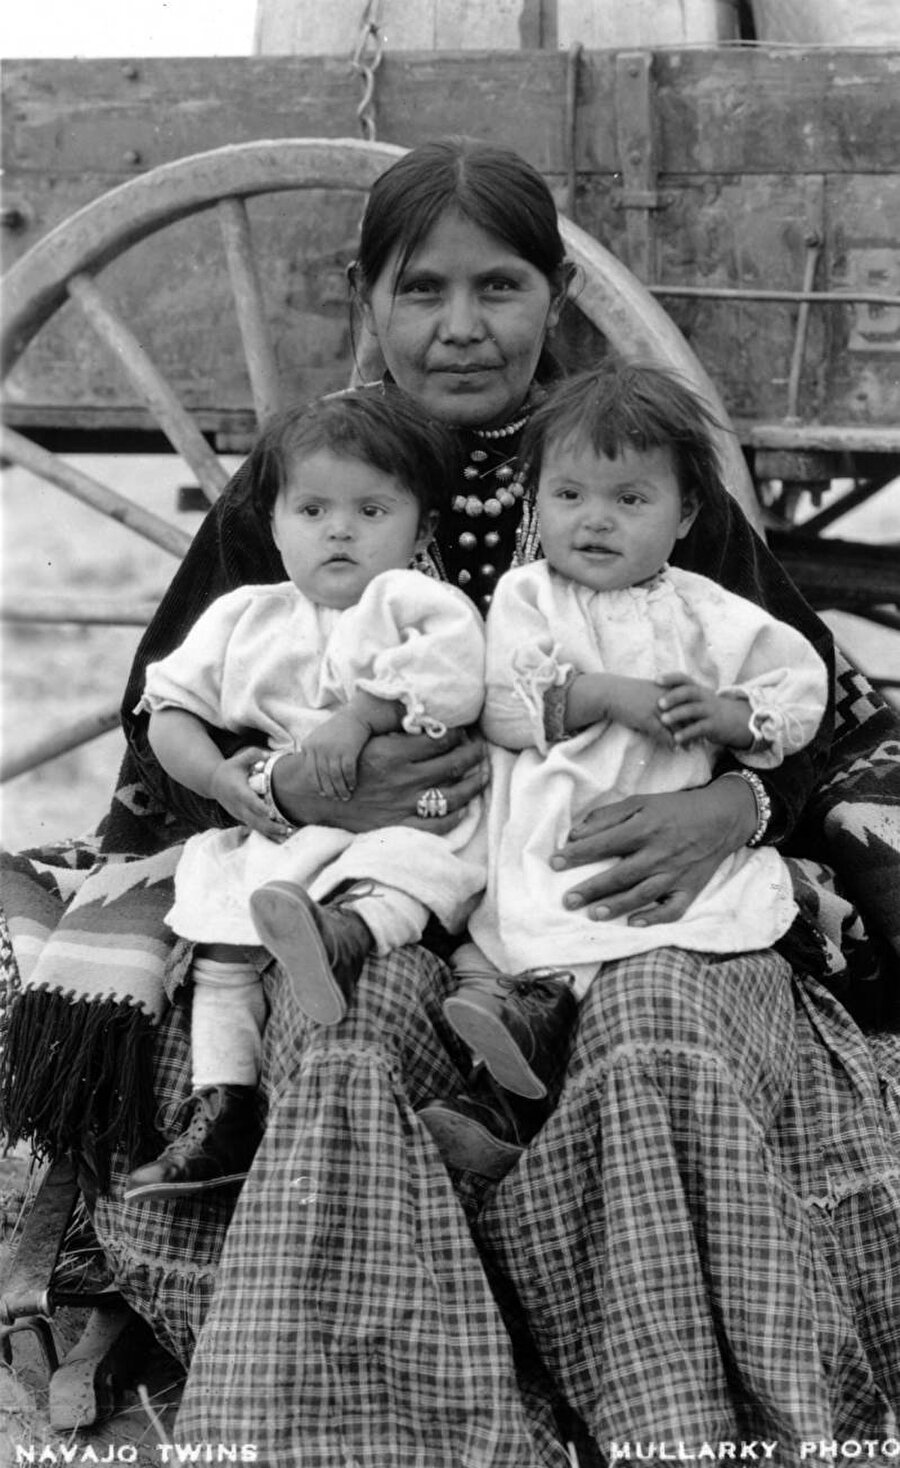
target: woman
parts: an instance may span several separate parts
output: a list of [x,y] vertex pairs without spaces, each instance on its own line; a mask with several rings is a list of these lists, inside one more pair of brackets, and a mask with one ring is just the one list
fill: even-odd
[[[192,1363],[175,1434],[180,1441],[257,1444],[257,1462],[377,1468],[564,1464],[564,1432],[614,1458],[626,1441],[662,1458],[751,1437],[776,1443],[767,1459],[794,1467],[801,1439],[886,1435],[900,1394],[900,1314],[890,1296],[900,1272],[899,1143],[866,1039],[820,979],[842,977],[851,999],[859,986],[825,930],[824,914],[837,905],[848,937],[858,916],[810,862],[795,867],[809,921],[795,932],[794,963],[766,952],[715,961],[670,950],[614,964],[586,1002],[562,1093],[550,1118],[502,1114],[441,1017],[450,975],[436,955],[414,948],[368,964],[345,1021],[329,1030],[306,1023],[275,978],[263,1079],[269,1107],[264,1138],[229,1225],[229,1205],[126,1207],[120,1200],[122,1156],[94,1220],[121,1287],[175,1352]],[[519,434],[554,365],[546,349],[570,278],[551,197],[539,176],[512,153],[446,140],[413,150],[378,180],[367,207],[352,286],[393,381],[431,415],[458,430],[465,472],[429,564],[486,606],[499,571],[536,553],[531,500],[517,476]],[[677,919],[723,856],[756,835],[783,843],[800,833],[817,859],[826,848],[820,829],[850,781],[829,755],[830,719],[817,740],[767,777],[762,793],[725,774],[700,791],[650,797],[586,815],[557,859],[572,869],[572,894],[598,920],[620,913],[650,923]],[[140,887],[144,936],[168,893],[172,841],[227,817],[168,782],[153,759],[136,705],[146,662],[172,648],[207,601],[235,583],[280,579],[278,556],[240,521],[232,492],[211,512],[142,644],[123,707],[130,752],[104,838],[106,853],[162,851],[109,880],[109,861],[85,885],[104,897],[73,908],[58,932],[87,934]],[[354,799],[339,805],[315,794],[290,756],[275,766],[269,796],[285,818],[361,830],[400,819],[447,830],[485,781],[479,741],[388,736],[367,746]],[[700,569],[799,627],[833,666],[830,638],[732,505],[726,533],[705,541],[702,524],[681,542],[680,565]],[[417,1112],[436,1097],[452,1097],[518,1160],[499,1184],[447,1171]],[[188,1089],[186,1014],[156,1007],[156,1096],[167,1124]],[[897,777],[885,748],[895,726],[877,697],[863,692],[861,721],[840,730],[866,780]],[[79,1060],[95,1065],[108,1115],[124,1085],[87,1035],[83,1024]],[[610,855],[621,859],[605,877],[579,883],[578,865]],[[865,976],[873,945],[858,941],[853,976]],[[114,1010],[139,1055],[145,1031]],[[171,986],[188,958],[177,952],[168,967]],[[51,991],[50,942],[40,960]]]

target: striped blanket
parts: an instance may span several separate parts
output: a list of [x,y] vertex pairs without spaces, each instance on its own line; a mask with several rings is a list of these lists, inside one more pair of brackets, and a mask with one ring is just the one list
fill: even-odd
[[4,1124],[8,1141],[29,1137],[38,1155],[57,1157],[68,1151],[87,1152],[99,1167],[102,1186],[108,1184],[108,1151],[117,1146],[132,1154],[146,1146],[156,1127],[152,1064],[153,1032],[166,1007],[165,975],[172,953],[172,936],[163,919],[171,904],[179,847],[136,860],[100,858],[95,841],[85,841],[1,857],[2,899],[15,967],[7,961],[2,1062]]

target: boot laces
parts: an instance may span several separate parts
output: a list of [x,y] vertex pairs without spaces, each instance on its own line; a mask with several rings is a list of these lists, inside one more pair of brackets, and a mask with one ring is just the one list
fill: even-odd
[[481,982],[490,987],[495,987],[526,1000],[544,1000],[558,993],[560,985],[572,988],[575,975],[570,971],[549,966],[526,970],[513,975],[487,969],[481,970],[470,969],[455,971],[457,980],[464,983]]
[[360,879],[348,887],[340,889],[325,899],[323,906],[333,911],[352,910],[355,903],[373,894],[375,890],[375,882],[369,879]]
[[511,988],[515,998],[525,1013],[541,1017],[546,1013],[548,1005],[556,1003],[562,992],[572,993],[571,987],[574,977],[569,971],[549,969],[527,971],[512,980]]
[[181,1134],[168,1144],[162,1155],[172,1158],[178,1158],[193,1151],[196,1146],[204,1144],[215,1120],[215,1116],[212,1109],[212,1099],[207,1091],[193,1093],[184,1099],[178,1109],[177,1116],[183,1116],[189,1107],[193,1107],[191,1118],[187,1126]]

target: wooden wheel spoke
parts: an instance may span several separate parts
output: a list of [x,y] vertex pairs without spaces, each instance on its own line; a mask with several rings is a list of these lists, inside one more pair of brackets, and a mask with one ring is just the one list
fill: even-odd
[[134,387],[175,449],[185,460],[196,475],[203,490],[211,502],[218,498],[228,482],[228,474],[205,440],[188,412],[143,347],[91,278],[79,273],[67,282],[67,291],[97,335],[112,351]]
[[40,623],[66,623],[78,625],[134,626],[145,627],[155,614],[156,604],[153,600],[125,604],[112,598],[79,596],[75,598],[62,595],[36,593],[31,595],[17,594],[14,599],[0,600],[0,620],[7,622]]
[[183,558],[191,542],[190,536],[151,511],[147,511],[124,496],[81,471],[12,429],[5,429],[3,436],[3,455],[10,461],[21,466],[99,512],[176,556]]
[[11,780],[114,729],[119,726],[120,710],[118,702],[114,707],[107,706],[81,718],[62,730],[54,731],[33,742],[26,751],[6,754],[0,762],[0,782]]
[[248,212],[244,198],[227,198],[220,201],[218,211],[243,347],[257,419],[262,422],[281,407],[280,381],[272,337],[266,316],[264,299],[254,253]]

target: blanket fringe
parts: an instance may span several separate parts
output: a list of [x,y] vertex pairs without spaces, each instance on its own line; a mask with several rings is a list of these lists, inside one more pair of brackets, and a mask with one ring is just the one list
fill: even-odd
[[152,1070],[154,1024],[150,1017],[135,1005],[110,998],[85,1000],[72,998],[60,992],[41,989],[18,993],[8,1015],[0,1064],[0,1117],[8,1146],[27,1139],[38,1156],[56,1160],[73,1152],[84,1158],[96,1175],[100,1192],[109,1192],[111,1154],[119,1149],[132,1159],[141,1154],[157,1131]]

